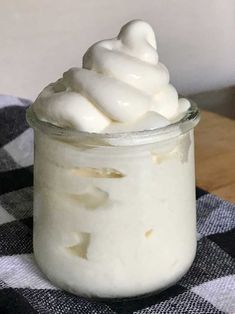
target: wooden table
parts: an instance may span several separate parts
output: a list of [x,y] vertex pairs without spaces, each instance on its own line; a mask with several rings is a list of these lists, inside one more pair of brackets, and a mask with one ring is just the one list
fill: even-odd
[[198,186],[222,198],[235,203],[235,121],[211,112],[203,111],[200,122],[196,128],[195,132],[196,134],[196,176],[197,186]]

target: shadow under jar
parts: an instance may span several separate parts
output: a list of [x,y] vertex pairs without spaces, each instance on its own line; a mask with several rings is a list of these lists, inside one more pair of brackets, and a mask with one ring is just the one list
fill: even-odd
[[199,120],[199,112],[195,104],[191,103],[191,107],[180,121],[163,128],[147,131],[113,134],[94,134],[59,128],[38,120],[31,107],[27,113],[28,121],[35,131],[34,196],[34,254],[40,268],[52,282],[61,288],[78,295],[105,298],[114,298],[133,297],[162,290],[172,285],[186,273],[193,261],[196,249],[195,173],[194,164],[194,140],[193,129]]

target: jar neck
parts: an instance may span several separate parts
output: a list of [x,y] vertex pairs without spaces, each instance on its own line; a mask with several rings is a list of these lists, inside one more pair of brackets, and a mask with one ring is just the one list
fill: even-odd
[[35,114],[32,107],[28,108],[27,113],[27,120],[29,124],[34,130],[42,132],[51,137],[54,137],[63,141],[76,142],[89,144],[93,146],[135,146],[149,144],[168,140],[179,136],[187,132],[196,126],[200,119],[200,112],[197,106],[194,102],[190,102],[190,106],[183,118],[176,122],[164,127],[150,130],[120,133],[89,133],[71,129],[67,129],[56,126],[43,121],[39,120]]

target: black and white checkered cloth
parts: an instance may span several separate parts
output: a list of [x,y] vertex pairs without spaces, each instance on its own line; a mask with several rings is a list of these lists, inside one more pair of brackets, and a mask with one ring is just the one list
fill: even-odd
[[0,313],[31,314],[35,313],[48,314],[77,313],[86,314],[125,313],[148,314],[189,313],[193,314],[222,313],[235,314],[235,205],[220,199],[197,188],[197,210],[198,246],[196,258],[189,272],[176,285],[157,295],[136,300],[108,303],[99,302],[75,296],[59,289],[48,282],[34,263],[32,241],[32,235],[33,149],[33,133],[26,123],[25,114],[29,101],[9,96],[0,96]]

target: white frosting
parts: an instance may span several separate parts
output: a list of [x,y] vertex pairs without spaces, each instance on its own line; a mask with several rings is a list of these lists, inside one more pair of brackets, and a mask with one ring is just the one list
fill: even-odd
[[87,132],[108,133],[124,131],[133,131],[156,128],[166,126],[183,114],[189,107],[189,102],[185,99],[178,99],[177,91],[169,82],[169,73],[166,67],[158,61],[155,36],[154,32],[150,25],[140,20],[133,20],[122,27],[117,37],[113,39],[100,41],[89,48],[83,59],[83,68],[73,68],[63,74],[63,78],[45,88],[33,104],[33,109],[39,119],[61,127],[68,127]]
[[[195,188],[193,131],[173,137],[141,146],[137,140],[126,147],[99,144],[95,140],[96,136],[90,133],[91,143],[94,138],[94,145],[74,139],[74,144],[70,139],[48,136],[43,132],[35,132],[34,193],[34,252],[37,263],[48,278],[61,288],[82,296],[117,297],[130,297],[161,290],[175,283],[188,269],[194,258],[196,246]],[[186,99],[178,99],[177,91],[169,82],[169,72],[158,60],[154,32],[148,24],[142,21],[132,21],[122,28],[117,38],[99,42],[88,49],[83,60],[83,68],[73,68],[64,74],[63,78],[45,88],[33,105],[33,109],[39,119],[64,128],[73,128],[81,131],[114,133],[153,129],[163,127],[181,118],[190,106]]]

